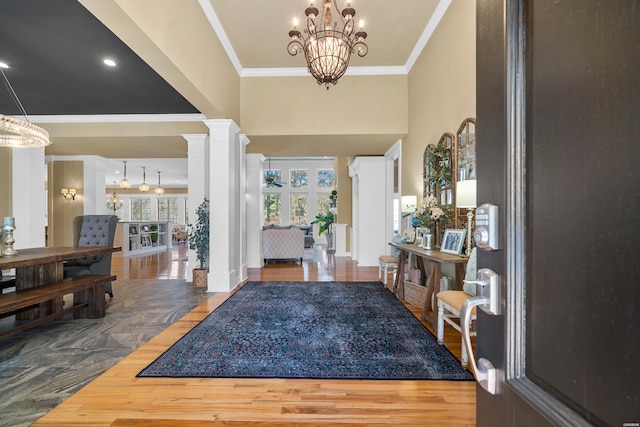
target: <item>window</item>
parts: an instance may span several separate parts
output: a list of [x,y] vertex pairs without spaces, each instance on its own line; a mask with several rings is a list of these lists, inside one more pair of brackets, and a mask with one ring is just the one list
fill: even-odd
[[298,226],[308,225],[308,195],[305,193],[295,193],[290,195],[290,224]]
[[131,221],[151,221],[151,199],[147,198],[136,198],[130,200],[130,211]]
[[308,171],[301,169],[291,169],[290,172],[290,184],[291,188],[308,188]]
[[263,216],[265,225],[277,225],[281,223],[281,198],[280,194],[264,194],[264,209]]
[[318,214],[322,214],[322,215],[326,214],[329,210],[331,205],[329,194],[318,194],[317,210]]
[[334,169],[317,169],[317,184],[318,188],[334,188]]
[[263,220],[264,225],[273,224],[303,226],[309,225],[321,211],[328,212],[330,205],[330,195],[337,182],[338,173],[334,166],[334,159],[328,158],[279,158],[264,160],[263,165]]
[[275,188],[279,186],[282,181],[282,177],[281,170],[270,169],[263,171],[263,188]]
[[168,221],[174,224],[178,223],[178,198],[158,198],[158,221]]

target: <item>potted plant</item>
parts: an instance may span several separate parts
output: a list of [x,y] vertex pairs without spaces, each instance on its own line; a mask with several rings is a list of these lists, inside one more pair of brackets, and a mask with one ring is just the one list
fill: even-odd
[[195,211],[198,218],[189,235],[189,248],[196,251],[196,256],[199,266],[193,269],[193,284],[197,287],[207,287],[207,282],[210,236],[210,231],[209,227],[210,219],[209,201],[205,198]]
[[334,213],[330,210],[324,214],[317,214],[315,220],[310,224],[318,224],[318,234],[321,235],[326,232],[327,238],[327,253],[334,253],[333,244],[333,240],[332,225],[334,222]]

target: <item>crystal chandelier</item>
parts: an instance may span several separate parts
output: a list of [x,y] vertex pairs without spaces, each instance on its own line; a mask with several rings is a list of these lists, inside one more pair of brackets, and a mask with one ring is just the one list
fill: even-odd
[[26,120],[22,120],[0,114],[0,146],[27,148],[45,147],[51,144],[48,132],[39,127],[29,123],[26,112],[6,76],[2,68],[8,68],[4,63],[0,67],[0,73],[2,74],[5,85],[13,98],[25,119]]
[[[307,65],[309,71],[320,85],[324,84],[328,90],[330,84],[337,84],[338,79],[346,72],[351,54],[357,51],[358,56],[363,57],[368,53],[368,47],[364,42],[368,34],[362,30],[364,21],[360,21],[360,30],[354,33],[354,23],[355,9],[351,8],[350,0],[347,3],[347,7],[340,12],[335,0],[322,0],[323,4],[320,12],[313,4],[313,0],[305,12],[307,19],[307,27],[303,34],[297,30],[297,20],[294,20],[294,28],[288,33],[292,40],[288,45],[287,50],[291,56],[304,52]],[[332,5],[335,10],[342,26],[340,30],[338,21],[333,21]]]
[[117,193],[116,190],[116,181],[113,182],[113,188],[114,186],[113,192],[110,196],[106,203],[106,204],[108,208],[113,210],[115,216],[116,214],[117,209],[122,208],[124,203]]

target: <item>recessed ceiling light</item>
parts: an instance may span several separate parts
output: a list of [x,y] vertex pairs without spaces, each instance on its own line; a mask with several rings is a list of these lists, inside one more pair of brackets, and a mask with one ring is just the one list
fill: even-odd
[[5,63],[3,62],[0,62],[0,68],[3,68],[6,69],[10,67]]
[[115,67],[117,65],[115,61],[111,59],[106,59],[102,62],[107,65],[113,67]]

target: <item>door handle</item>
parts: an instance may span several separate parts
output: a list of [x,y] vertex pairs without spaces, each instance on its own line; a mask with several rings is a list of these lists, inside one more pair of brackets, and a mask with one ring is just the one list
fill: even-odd
[[476,307],[492,315],[497,315],[499,311],[498,284],[498,276],[493,270],[484,268],[478,271],[476,283],[478,291],[478,296],[469,299],[464,302],[461,311],[460,318],[462,335],[471,363],[476,381],[487,391],[492,394],[496,394],[497,375],[496,370],[492,363],[485,358],[481,358],[476,362],[471,343],[470,331],[472,310]]

